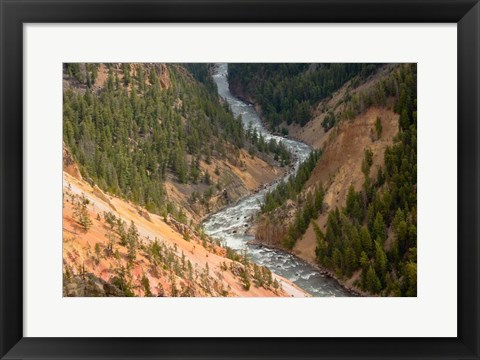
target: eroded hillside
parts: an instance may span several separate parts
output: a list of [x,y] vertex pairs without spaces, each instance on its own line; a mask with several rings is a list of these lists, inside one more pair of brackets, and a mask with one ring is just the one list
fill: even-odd
[[290,156],[279,144],[270,144],[269,148],[247,136],[239,119],[235,119],[227,106],[219,100],[207,64],[64,64],[64,293],[68,296],[239,296],[288,296],[305,294],[286,281],[274,276],[266,269],[248,263],[247,257],[236,254],[205,236],[199,226],[201,220],[207,215],[233,203],[284,173]]
[[255,231],[257,241],[289,249],[298,256],[329,271],[346,285],[361,293],[413,294],[416,288],[416,230],[416,92],[415,83],[416,70],[413,65],[386,65],[362,81],[355,77],[343,85],[339,90],[317,104],[312,111],[312,118],[303,126],[295,124],[280,124],[289,130],[289,135],[310,144],[320,152],[314,165],[305,164],[299,175],[270,194],[257,221]]
[[181,220],[185,218],[197,222],[207,214],[233,203],[241,197],[271,181],[286,170],[281,165],[289,161],[286,157],[279,160],[275,153],[283,150],[279,145],[267,150],[252,143],[245,133],[240,120],[234,118],[226,105],[220,103],[211,77],[199,76],[199,68],[208,74],[207,64],[197,64],[196,74],[203,82],[199,81],[183,66],[176,64],[124,64],[66,64],[64,71],[64,136],[65,142],[84,177],[111,194],[118,195],[146,207],[149,211],[160,214],[169,213]]
[[64,171],[63,249],[64,296],[306,296],[306,294],[288,281],[271,273],[268,269],[252,264],[244,256],[235,253],[205,236],[199,228],[181,223],[169,215],[163,217],[150,213],[145,209],[128,201],[106,194],[95,185],[91,185],[79,177],[70,175],[77,173],[71,166],[69,172]]

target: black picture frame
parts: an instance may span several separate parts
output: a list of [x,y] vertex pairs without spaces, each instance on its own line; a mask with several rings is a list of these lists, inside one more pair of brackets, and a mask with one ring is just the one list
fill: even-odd
[[[479,251],[479,130],[480,6],[477,0],[335,0],[262,0],[258,1],[242,0],[127,0],[123,1],[91,0],[0,0],[1,27],[0,170],[0,269],[0,358],[5,359],[128,359],[221,359],[225,358],[246,359],[328,359],[372,358],[421,359],[479,359],[479,264],[480,260]],[[164,338],[23,338],[23,84],[23,23],[103,23],[200,22],[275,22],[436,23],[457,23],[458,29],[458,338]]]

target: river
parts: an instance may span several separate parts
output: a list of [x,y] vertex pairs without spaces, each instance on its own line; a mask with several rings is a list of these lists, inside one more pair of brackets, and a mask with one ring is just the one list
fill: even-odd
[[[205,220],[204,225],[205,232],[211,237],[222,240],[226,245],[236,250],[241,250],[245,249],[253,262],[268,267],[272,272],[288,279],[313,296],[327,297],[353,296],[335,280],[322,274],[315,268],[301,259],[287,252],[247,243],[255,238],[245,233],[250,225],[252,216],[259,211],[267,192],[275,188],[279,181],[271,184],[265,189],[244,198],[234,205],[226,208],[214,214]],[[312,150],[310,146],[298,141],[271,134],[262,124],[261,120],[252,105],[246,103],[232,95],[229,90],[228,77],[228,64],[216,64],[213,78],[217,86],[219,95],[230,105],[232,111],[235,116],[241,115],[243,124],[246,129],[251,124],[267,141],[273,138],[283,143],[295,156],[295,162],[293,171],[287,174],[285,178],[296,172],[301,162],[305,161]]]

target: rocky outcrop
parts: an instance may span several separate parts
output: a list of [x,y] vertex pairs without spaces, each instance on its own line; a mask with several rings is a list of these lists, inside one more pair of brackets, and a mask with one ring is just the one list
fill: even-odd
[[230,269],[233,275],[240,277],[245,273],[245,268],[243,264],[236,262],[232,262],[230,265]]
[[176,230],[179,233],[185,237],[188,237],[195,236],[194,232],[193,232],[189,226],[182,223],[177,220],[169,214],[168,214],[166,218],[166,223]]
[[90,273],[88,273],[81,276],[77,276],[68,278],[64,276],[63,287],[63,296],[66,297],[122,297],[126,295],[117,287],[101,279]]
[[[131,75],[135,75],[137,70],[141,66],[145,73],[145,77],[149,84],[148,80],[152,71],[156,73],[161,88],[166,89],[171,88],[172,84],[169,71],[167,65],[162,63],[149,63],[145,64],[131,64]],[[120,69],[121,63],[116,66]]]
[[72,155],[68,149],[65,143],[63,143],[63,170],[69,174],[70,175],[76,178],[81,180],[82,178],[81,174],[76,164]]

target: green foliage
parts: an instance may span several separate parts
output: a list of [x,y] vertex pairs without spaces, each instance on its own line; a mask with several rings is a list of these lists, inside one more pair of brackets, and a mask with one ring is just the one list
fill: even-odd
[[211,76],[211,65],[202,63],[186,63],[182,64],[194,77],[198,81],[203,84],[213,92],[216,92],[216,86]]
[[130,228],[129,226],[128,231],[126,235],[126,244],[128,248],[128,258],[131,262],[132,261],[136,258],[136,252],[138,245],[138,240],[139,236],[138,231],[133,221],[131,221]]
[[406,296],[417,296],[417,264],[414,262],[410,262],[406,264],[405,269],[406,276],[405,287]]
[[229,64],[229,81],[234,87],[238,87],[253,97],[261,107],[265,119],[272,129],[276,129],[283,121],[289,124],[296,123],[304,126],[310,119],[313,106],[323,99],[329,96],[346,82],[355,77],[365,78],[377,69],[378,65],[374,64],[306,64],[302,63],[262,64],[246,63],[244,64]]
[[324,129],[325,132],[327,132],[335,125],[336,121],[335,116],[333,111],[329,111],[327,115],[325,117],[321,124]]
[[279,142],[272,138],[270,141],[266,141],[261,133],[259,134],[256,128],[253,128],[251,122],[246,132],[246,139],[252,146],[249,147],[249,151],[250,155],[254,155],[256,151],[266,154],[272,154],[275,160],[279,161],[282,166],[291,164],[292,156],[290,152],[283,143]]
[[[241,121],[233,116],[227,106],[220,104],[215,87],[207,84],[211,81],[201,75],[207,71],[199,69],[206,64],[195,66],[196,77],[202,77],[202,82],[196,81],[180,65],[167,65],[172,85],[169,89],[161,88],[156,66],[136,66],[134,73],[130,64],[122,64],[119,70],[108,64],[108,77],[103,89],[94,91],[88,87],[84,92],[66,88],[63,98],[64,141],[79,164],[82,174],[91,179],[102,189],[135,202],[158,214],[168,212],[163,185],[168,173],[173,173],[179,183],[198,182],[198,160],[204,156],[206,162],[211,156],[224,157],[228,149],[242,147],[246,141],[245,134]],[[83,73],[87,73],[91,83],[96,76],[98,64],[65,64],[64,72],[83,84],[85,80]],[[188,158],[194,159],[194,166],[188,166]],[[116,81],[123,74],[123,82]]]
[[100,244],[98,243],[96,243],[94,248],[96,260],[97,262],[97,264],[100,259],[100,255],[101,251]]
[[75,78],[78,82],[83,83],[85,79],[84,78],[81,64],[77,63],[71,63],[67,64],[64,64],[64,70],[69,77],[71,77]]
[[242,273],[242,278],[244,289],[248,291],[249,289],[250,291],[251,283],[251,279],[249,270],[248,266],[246,266]]
[[370,172],[371,167],[373,163],[373,153],[371,149],[365,149],[364,152],[364,158],[362,162],[362,171],[366,177],[368,177]]
[[133,292],[133,289],[131,280],[128,276],[128,272],[126,268],[122,266],[118,268],[114,269],[115,274],[112,279],[111,281],[113,285],[120,289],[126,297],[131,297],[135,296]]
[[311,173],[315,167],[321,155],[321,151],[317,150],[314,150],[306,161],[301,164],[296,175],[291,177],[285,182],[283,181],[279,183],[277,187],[266,195],[265,201],[261,209],[262,213],[267,213],[284,204],[286,200],[295,198],[303,188],[304,185],[309,178]]
[[85,194],[81,194],[83,195],[74,203],[73,216],[73,218],[80,224],[83,230],[87,232],[91,227],[92,225],[93,224],[88,212],[87,205],[89,204],[89,200],[85,196]]
[[371,265],[368,269],[364,278],[364,289],[374,294],[378,294],[380,291],[382,287],[380,280],[372,266]]
[[143,274],[141,281],[142,286],[144,290],[144,293],[146,297],[151,297],[152,295],[150,287],[150,283],[148,277],[144,275]]
[[314,190],[313,193],[309,193],[303,203],[303,206],[297,210],[294,221],[288,228],[287,235],[282,240],[282,245],[291,250],[295,244],[297,239],[301,237],[305,233],[309,226],[312,219],[317,218],[322,209],[324,194],[323,188],[319,187]]
[[381,138],[382,132],[382,125],[381,118],[379,117],[376,118],[375,127],[377,138],[377,140]]
[[288,136],[289,132],[288,128],[284,127],[281,127],[280,130],[281,135],[284,136]]
[[[395,111],[400,114],[399,125],[400,130],[392,146],[387,147],[384,156],[384,170],[379,169],[376,181],[372,181],[369,176],[374,154],[366,148],[362,168],[366,181],[359,193],[351,186],[347,194],[345,209],[334,209],[329,212],[325,235],[314,225],[317,241],[316,258],[321,265],[334,271],[338,276],[349,278],[353,271],[361,270],[361,288],[373,294],[400,296],[416,296],[417,279],[416,264],[417,231],[416,226],[416,187],[417,181],[416,168],[417,164],[416,151],[416,65],[404,65],[388,79],[384,83],[385,96],[395,95]],[[398,93],[385,90],[391,87],[399,87]],[[381,136],[381,126],[377,126],[377,136]]]
[[258,264],[253,264],[253,268],[254,274],[253,278],[254,282],[257,287],[263,287],[267,289],[272,285],[273,285],[273,277],[271,272],[268,268],[261,266],[256,265]]
[[353,185],[351,185],[348,191],[346,201],[345,213],[353,220],[358,221],[356,222],[361,222],[364,216],[362,204],[361,194],[355,191]]
[[373,238],[376,238],[382,245],[386,239],[386,228],[384,220],[382,214],[379,212],[377,212],[373,225],[373,229],[372,230],[373,234]]
[[[270,213],[277,208],[285,204],[288,199],[297,199],[305,184],[321,156],[321,151],[314,149],[306,161],[301,164],[296,175],[291,177],[286,181],[280,182],[275,189],[266,194],[265,201],[261,208],[261,212],[266,214]],[[287,233],[281,240],[282,246],[288,249],[292,249],[298,238],[306,232],[311,220],[317,217],[323,206],[324,191],[322,187],[317,187],[303,199],[296,213],[293,223],[289,225]]]
[[226,257],[234,261],[240,261],[241,257],[236,251],[227,246],[225,247],[226,251]]

